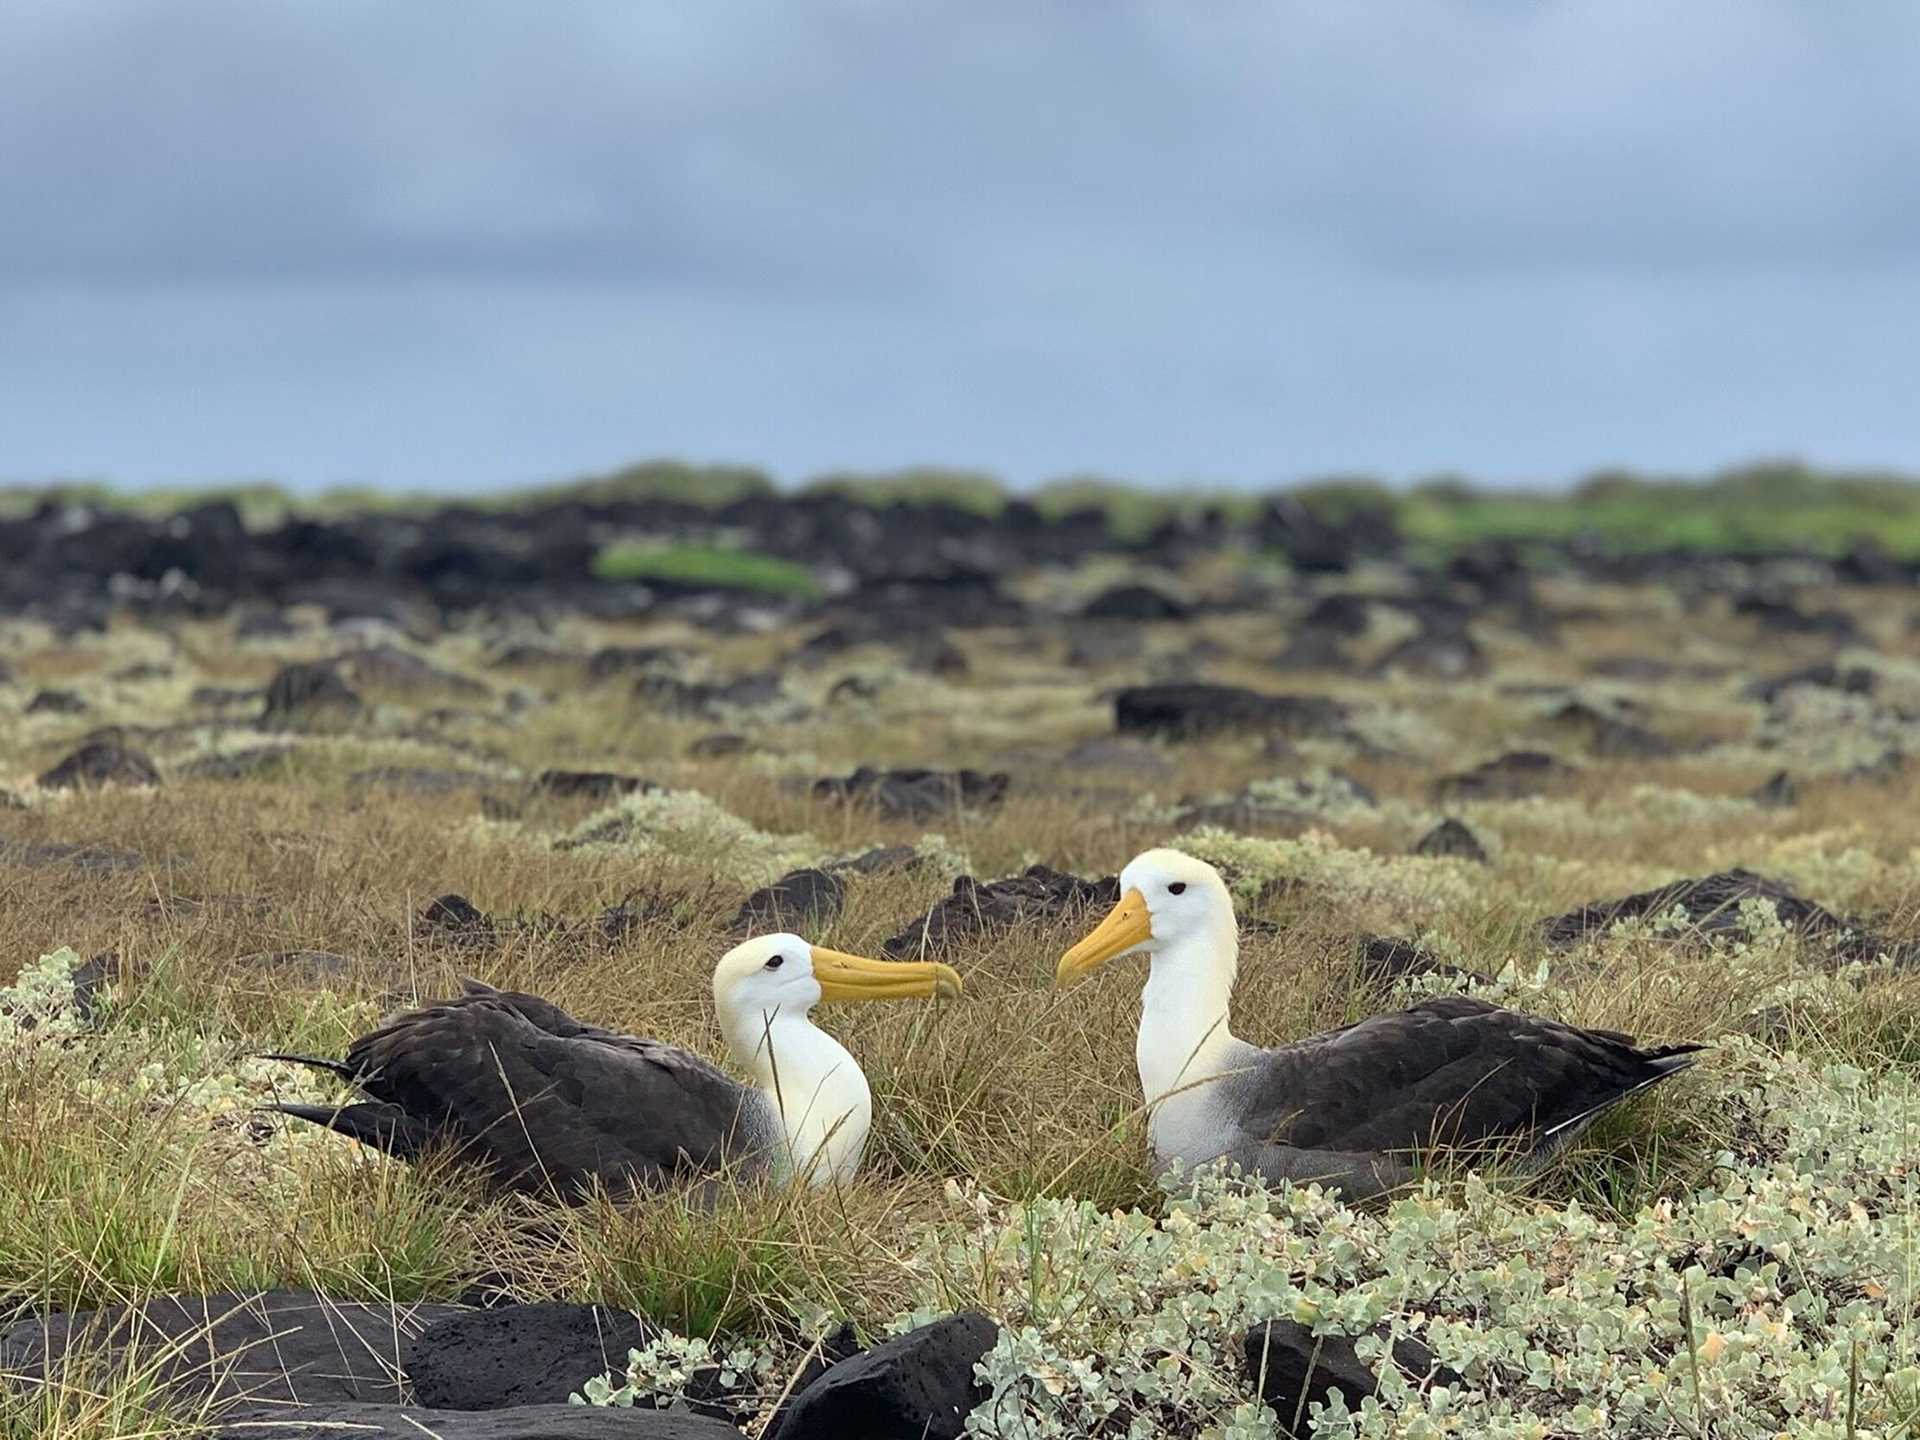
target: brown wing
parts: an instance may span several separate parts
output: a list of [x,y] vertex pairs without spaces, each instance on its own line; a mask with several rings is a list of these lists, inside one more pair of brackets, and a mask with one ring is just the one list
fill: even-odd
[[1418,1154],[1438,1146],[1462,1150],[1518,1144],[1527,1148],[1556,1146],[1602,1110],[1692,1063],[1685,1057],[1699,1045],[1641,1049],[1626,1035],[1574,1027],[1466,997],[1441,997],[1268,1053],[1239,1089],[1244,1134],[1279,1148],[1365,1156]]
[[766,1129],[758,1094],[686,1050],[583,1025],[547,1001],[470,984],[467,996],[403,1013],[351,1045],[344,1068],[370,1103],[340,1107],[279,1107],[410,1159],[437,1144],[486,1169],[498,1184],[575,1195],[597,1183],[617,1191],[651,1187],[733,1165],[761,1164]]

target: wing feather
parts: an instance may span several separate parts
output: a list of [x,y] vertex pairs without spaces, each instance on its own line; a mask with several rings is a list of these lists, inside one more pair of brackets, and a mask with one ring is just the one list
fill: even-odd
[[1639,1049],[1628,1035],[1577,1028],[1467,997],[1448,995],[1266,1053],[1239,1089],[1241,1156],[1269,1174],[1298,1178],[1302,1167],[1370,1169],[1398,1184],[1417,1155],[1439,1147],[1458,1152],[1532,1147],[1549,1137],[1558,1144],[1607,1107],[1685,1067],[1692,1046]]
[[686,1050],[584,1025],[550,1002],[470,983],[460,998],[399,1014],[350,1046],[344,1066],[371,1105],[347,1106],[323,1120],[312,1106],[287,1110],[411,1158],[428,1133],[507,1187],[578,1194],[596,1185],[619,1191],[646,1189],[731,1166],[764,1164],[764,1138],[758,1093]]

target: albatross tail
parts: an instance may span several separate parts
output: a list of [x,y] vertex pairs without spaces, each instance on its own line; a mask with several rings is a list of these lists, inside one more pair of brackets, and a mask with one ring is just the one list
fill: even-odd
[[369,1102],[336,1105],[275,1103],[260,1107],[264,1112],[288,1115],[329,1129],[403,1160],[416,1161],[442,1139],[431,1126],[393,1105]]
[[1602,1098],[1577,1114],[1541,1132],[1536,1143],[1535,1154],[1541,1157],[1549,1156],[1561,1149],[1604,1112],[1653,1086],[1691,1067],[1695,1062],[1694,1054],[1709,1047],[1702,1044],[1687,1043],[1640,1050],[1637,1056],[1645,1063],[1642,1078]]

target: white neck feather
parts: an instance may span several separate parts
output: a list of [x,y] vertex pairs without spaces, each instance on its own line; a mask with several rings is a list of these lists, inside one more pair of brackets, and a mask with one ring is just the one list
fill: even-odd
[[[1142,997],[1142,1015],[1136,1043],[1136,1057],[1145,1100],[1149,1104],[1230,1069],[1240,1044],[1229,1029],[1230,995],[1237,972],[1237,929],[1230,909],[1223,917],[1212,917],[1203,925],[1157,948],[1152,954],[1149,975]],[[1207,1087],[1184,1094],[1204,1096]]]
[[784,1152],[775,1158],[775,1173],[788,1177],[797,1176],[816,1186],[850,1179],[857,1170],[871,1124],[871,1091],[861,1067],[840,1043],[814,1025],[806,1014],[781,1012],[769,1018],[761,1013],[728,1018],[726,1036],[738,1063],[750,1071],[779,1121]]

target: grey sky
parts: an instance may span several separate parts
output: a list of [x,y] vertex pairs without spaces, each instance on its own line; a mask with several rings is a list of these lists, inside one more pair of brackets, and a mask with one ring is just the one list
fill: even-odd
[[989,467],[1019,482],[1090,469],[1156,482],[1266,483],[1336,470],[1552,482],[1606,462],[1691,470],[1773,453],[1919,469],[1920,5],[1817,0],[1098,0],[495,4],[448,0],[9,0],[0,10],[0,479],[99,476],[134,484],[247,477],[458,488],[550,478],[658,454],[762,463],[783,476],[924,462]]

